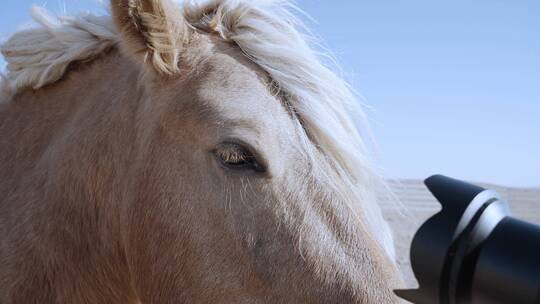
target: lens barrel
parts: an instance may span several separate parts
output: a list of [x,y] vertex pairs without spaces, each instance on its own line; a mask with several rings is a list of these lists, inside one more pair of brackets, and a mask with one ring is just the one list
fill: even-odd
[[460,304],[464,303],[481,304],[540,304],[540,226],[525,222],[511,217],[508,206],[496,192],[461,181],[440,175],[435,175],[425,180],[425,184],[442,206],[442,210],[429,219],[422,225],[413,238],[410,255],[412,268],[419,283],[419,290],[395,290],[396,294],[404,299],[417,304]]

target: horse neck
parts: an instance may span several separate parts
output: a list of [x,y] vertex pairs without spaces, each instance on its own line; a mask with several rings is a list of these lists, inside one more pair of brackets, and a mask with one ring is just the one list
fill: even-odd
[[[36,284],[53,281],[51,285],[70,302],[110,302],[110,296],[124,303],[129,292],[119,292],[120,288],[129,289],[123,249],[119,235],[118,218],[125,178],[129,165],[134,138],[135,112],[142,94],[137,85],[139,73],[128,60],[113,50],[96,61],[75,67],[60,81],[42,89],[21,91],[0,105],[0,231],[14,231],[0,236],[3,246],[0,250],[0,265],[22,265],[31,261],[37,267],[30,267],[28,272],[7,266],[0,273],[0,282],[34,282],[37,286],[26,286],[27,290],[47,288]],[[70,298],[82,283],[90,286],[107,285],[99,291],[116,295],[78,294],[79,299]],[[79,282],[68,282],[65,278],[81,278]],[[0,288],[0,302],[6,289]],[[11,292],[23,287],[12,286]],[[17,254],[8,255],[6,249]],[[87,288],[94,291],[100,288]]]

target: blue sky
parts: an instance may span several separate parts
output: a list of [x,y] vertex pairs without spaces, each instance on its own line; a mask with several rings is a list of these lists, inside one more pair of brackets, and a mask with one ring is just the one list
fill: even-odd
[[[298,5],[318,21],[309,24],[339,60],[349,80],[363,96],[370,107],[369,114],[378,145],[376,152],[381,170],[389,177],[424,178],[436,172],[460,178],[514,186],[540,186],[540,2],[535,0],[506,1],[498,0],[461,0],[445,1],[419,0],[364,0],[346,1],[300,0]],[[89,10],[100,13],[105,12],[95,0],[36,1],[28,0],[4,0],[0,18],[0,38],[5,40],[11,32],[28,23],[28,9],[33,3],[43,5],[55,12]]]

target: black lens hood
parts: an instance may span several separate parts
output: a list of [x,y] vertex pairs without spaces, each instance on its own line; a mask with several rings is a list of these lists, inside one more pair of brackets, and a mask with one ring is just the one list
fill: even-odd
[[422,225],[413,238],[410,255],[412,268],[419,283],[419,290],[396,290],[395,293],[402,298],[417,304],[496,303],[540,304],[540,227],[512,218],[507,205],[496,192],[461,181],[440,175],[435,175],[425,180],[425,184],[442,206],[442,210],[429,219]]

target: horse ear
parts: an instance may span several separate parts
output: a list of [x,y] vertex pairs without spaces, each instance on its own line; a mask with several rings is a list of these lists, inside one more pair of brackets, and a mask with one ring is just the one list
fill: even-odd
[[178,6],[174,5],[170,0],[111,0],[111,8],[114,22],[120,34],[122,46],[123,50],[130,56],[141,62],[149,63],[153,69],[160,73],[167,74],[173,74],[179,71],[179,55],[182,48],[187,42],[189,38],[189,29]]

